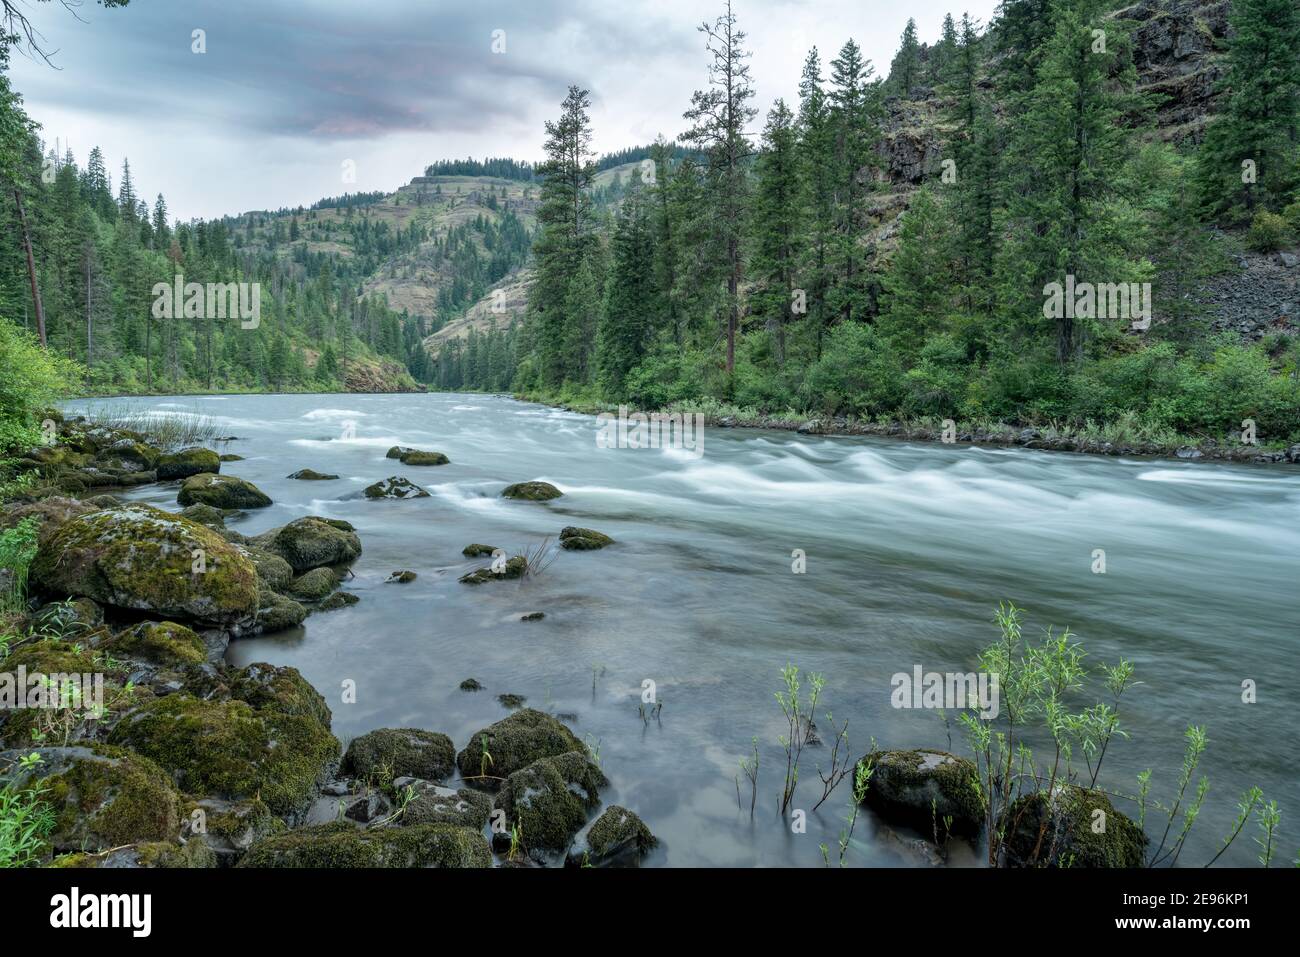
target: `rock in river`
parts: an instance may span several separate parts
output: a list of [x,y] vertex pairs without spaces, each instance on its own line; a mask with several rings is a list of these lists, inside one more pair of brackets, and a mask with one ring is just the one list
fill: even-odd
[[416,484],[403,477],[393,476],[368,486],[364,490],[365,497],[373,499],[389,497],[398,499],[430,497],[430,493]]
[[[585,751],[584,745],[567,727],[551,715],[526,707],[473,734],[466,748],[457,755],[456,761],[462,775],[472,784],[493,787],[495,783],[479,776],[485,773],[489,776],[504,778],[541,758],[554,756],[572,751]],[[483,760],[484,749],[490,756],[490,760]]]
[[234,476],[209,473],[201,473],[188,477],[183,483],[176,499],[181,506],[203,504],[222,509],[243,509],[269,507],[272,503],[272,499],[250,482]]
[[218,473],[220,469],[220,457],[215,451],[200,447],[192,447],[173,453],[162,454],[158,459],[156,469],[158,480],[163,481],[179,479],[202,473]]
[[311,469],[301,469],[287,476],[287,478],[292,479],[308,481],[319,481],[336,480],[340,477],[336,474],[329,474],[317,472]]
[[546,501],[561,497],[563,493],[552,484],[540,481],[528,481],[507,486],[501,493],[503,497],[520,500],[537,501]]
[[592,529],[570,526],[563,529],[559,536],[559,545],[566,550],[595,550],[603,548],[614,543],[613,539],[602,533]]
[[972,761],[942,751],[918,749],[906,751],[873,751],[858,762],[870,761],[874,767],[864,803],[885,818],[903,821],[926,833],[931,833],[936,826],[942,831],[945,818],[952,817],[951,832],[969,836],[978,833],[984,821],[984,805],[980,791],[977,770]]
[[295,572],[301,573],[317,567],[353,562],[362,552],[360,540],[351,524],[345,521],[307,516],[257,536],[252,540],[256,546],[277,555],[286,560]]

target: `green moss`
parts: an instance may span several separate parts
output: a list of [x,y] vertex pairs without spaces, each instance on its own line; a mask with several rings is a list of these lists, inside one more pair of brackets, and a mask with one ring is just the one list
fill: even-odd
[[491,566],[487,566],[466,574],[459,579],[460,583],[475,585],[493,581],[508,580],[515,580],[523,577],[527,569],[526,559],[522,556],[511,556],[506,562],[503,571],[499,573],[493,571]]
[[605,776],[583,750],[541,759],[508,776],[497,801],[497,807],[504,811],[508,825],[518,824],[522,832],[524,845],[530,850],[563,851],[585,823],[589,812],[599,804],[599,788],[609,784]]
[[502,779],[542,758],[586,749],[569,729],[551,715],[532,709],[524,708],[473,734],[466,748],[457,755],[457,763],[462,775],[476,785],[493,787],[493,782],[479,779],[481,774],[481,758],[485,740],[492,760],[487,764],[486,774]]
[[251,482],[235,476],[201,473],[185,478],[177,497],[178,503],[183,506],[204,504],[223,509],[250,509],[267,507],[273,504],[271,499]]
[[977,833],[983,824],[985,808],[976,767],[970,760],[937,750],[916,749],[908,751],[875,751],[861,760],[871,760],[874,768],[864,803],[884,816],[901,820],[929,833],[937,826],[942,832],[945,818],[952,817],[951,832],[968,835]]
[[173,453],[162,454],[158,459],[156,468],[158,480],[163,481],[185,478],[201,473],[218,473],[220,469],[220,458],[216,452],[202,447],[192,447]]
[[262,584],[274,591],[283,591],[294,577],[294,571],[289,562],[279,555],[265,549],[245,544],[241,549],[253,563],[258,577]]
[[616,860],[625,856],[635,858],[643,856],[656,846],[658,841],[641,819],[634,812],[617,805],[610,805],[592,825],[585,837],[585,850],[596,863]]
[[329,568],[323,567],[311,570],[294,579],[287,587],[288,594],[299,600],[318,601],[326,597],[338,587],[338,576]]
[[433,451],[425,451],[412,449],[405,452],[398,457],[402,464],[414,466],[435,466],[449,464],[449,459],[444,453]]
[[479,544],[468,544],[462,551],[463,555],[470,558],[479,557],[491,556],[496,550],[494,546]]
[[392,573],[385,583],[398,583],[403,584],[412,582],[416,580],[418,576],[415,572],[408,570],[400,570]]
[[392,476],[364,488],[364,495],[368,498],[374,499],[383,498],[396,498],[400,499],[429,497],[429,493],[425,489],[403,477],[397,476]]
[[298,626],[307,618],[307,610],[303,605],[267,588],[260,588],[259,593],[259,605],[255,620],[264,632],[270,633]]
[[454,767],[455,749],[450,738],[440,733],[408,728],[404,729],[378,729],[356,738],[349,744],[341,766],[344,772],[371,783],[382,786],[388,785],[393,778],[407,776],[436,782],[449,775]]
[[149,703],[127,716],[115,729],[110,740],[132,748],[154,760],[176,776],[182,788],[192,793],[232,798],[259,796],[277,815],[296,815],[306,808],[319,781],[339,754],[338,740],[313,716],[255,709],[242,700],[204,701],[185,694],[173,694]]
[[1009,866],[1032,866],[1090,868],[1139,868],[1144,866],[1147,837],[1138,825],[1113,807],[1108,797],[1100,791],[1066,785],[1058,789],[1051,801],[1043,791],[1017,798],[998,821],[1004,835],[1004,863]]
[[179,666],[201,664],[206,660],[206,647],[202,638],[185,626],[172,622],[155,623],[145,622],[121,632],[102,644],[101,648],[116,657],[137,658],[169,666]]
[[471,828],[446,824],[423,824],[418,826],[362,830],[345,821],[302,828],[257,842],[240,862],[239,867],[314,868],[413,868],[417,867],[456,868],[491,867],[492,858],[483,835]]
[[210,528],[219,529],[225,529],[225,518],[224,513],[221,509],[208,504],[194,504],[183,508],[180,514],[184,517]]
[[340,591],[332,594],[322,601],[318,606],[318,611],[330,611],[339,608],[355,604],[359,602],[359,596],[353,593]]
[[291,479],[307,481],[321,481],[336,480],[340,477],[336,474],[329,474],[317,472],[311,469],[301,469],[287,476],[287,478]]
[[560,534],[559,539],[561,547],[570,550],[594,550],[602,548],[614,543],[613,538],[592,529],[571,526],[563,529]]
[[253,543],[281,557],[299,574],[317,567],[353,562],[362,552],[361,543],[352,526],[346,522],[310,516],[298,519],[282,527],[257,536]]
[[509,485],[502,491],[501,496],[513,499],[533,501],[546,501],[561,497],[563,493],[552,484],[539,481],[531,481]]
[[408,447],[394,446],[388,449],[385,457],[389,459],[400,459],[402,455],[415,450]]
[[425,788],[405,806],[400,822],[403,826],[413,826],[423,824],[455,824],[481,830],[489,820],[492,809],[492,800],[488,795],[466,788],[456,789],[441,787]]
[[42,542],[32,566],[32,577],[52,592],[88,597],[107,605],[142,610],[168,617],[182,617],[228,625],[250,619],[257,607],[256,572],[250,560],[213,531],[183,517],[142,504],[131,504],[90,513],[70,519]]

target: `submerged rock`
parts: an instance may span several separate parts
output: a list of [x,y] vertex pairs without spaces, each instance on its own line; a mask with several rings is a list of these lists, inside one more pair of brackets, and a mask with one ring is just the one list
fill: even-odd
[[327,597],[317,606],[317,610],[322,611],[329,611],[356,604],[360,601],[359,596],[353,593],[347,592],[337,591]]
[[360,829],[346,821],[303,828],[263,840],[254,845],[239,863],[240,867],[317,868],[455,868],[490,867],[493,860],[483,835],[474,829],[450,824],[426,824],[396,828]]
[[411,728],[395,729],[386,728],[372,731],[353,740],[349,745],[341,766],[341,771],[378,786],[387,786],[394,778],[403,776],[436,781],[449,775],[455,765],[455,750],[451,739],[444,734]]
[[311,469],[301,469],[287,476],[287,478],[292,479],[308,481],[319,481],[336,480],[340,477],[336,474],[319,473]]
[[409,583],[417,579],[417,575],[415,572],[408,570],[402,570],[398,571],[394,571],[384,583]]
[[189,477],[184,481],[177,497],[177,502],[183,506],[203,504],[223,509],[244,509],[268,507],[273,501],[252,483],[234,476],[209,473],[201,473]]
[[475,543],[466,546],[462,551],[463,556],[471,558],[491,556],[497,549],[493,546]]
[[435,466],[449,464],[449,458],[442,452],[409,449],[399,455],[399,461],[403,464],[414,466]]
[[527,570],[527,560],[522,556],[511,556],[506,562],[502,571],[498,573],[494,571],[490,565],[466,574],[457,580],[461,583],[476,585],[492,581],[507,580],[513,580],[522,578]]
[[302,573],[318,567],[350,563],[362,553],[360,540],[351,524],[346,521],[307,516],[257,536],[252,540],[255,545],[283,558],[295,572]]
[[1002,867],[1137,868],[1145,867],[1145,848],[1149,840],[1139,826],[1114,808],[1105,793],[1064,784],[1050,797],[1042,791],[1020,797],[1004,811],[998,823],[1004,832]]
[[384,498],[396,498],[400,499],[430,497],[430,493],[421,487],[403,477],[393,476],[368,486],[364,490],[364,496],[371,499]]
[[461,682],[459,686],[460,690],[465,691],[474,692],[482,690],[483,687],[481,683],[475,679],[471,678],[468,678]]
[[520,621],[534,621],[543,620],[546,615],[542,612],[538,611],[536,612],[527,613],[521,616]]
[[977,769],[972,761],[941,751],[919,749],[906,751],[874,751],[858,762],[871,761],[874,768],[863,803],[887,819],[900,820],[926,833],[945,830],[945,819],[951,817],[951,833],[970,836],[978,833],[984,821],[984,804],[980,789]]
[[165,481],[185,478],[202,473],[219,473],[221,464],[219,455],[210,449],[199,447],[192,447],[173,453],[165,453],[158,457],[156,468],[158,481]]
[[[524,708],[474,733],[466,747],[455,758],[463,778],[476,786],[494,787],[491,777],[503,778],[542,758],[554,756],[572,751],[585,751],[584,745],[569,729],[551,715],[532,709]],[[491,757],[485,760],[484,751]]]
[[[505,814],[507,826],[519,825],[524,846],[530,851],[564,851],[586,822],[588,813],[599,805],[599,788],[608,785],[608,779],[583,749],[537,760],[521,770],[511,773],[501,788],[496,804]],[[496,839],[500,840],[507,835],[498,835]]]
[[566,865],[576,867],[619,867],[634,866],[658,844],[658,840],[635,813],[619,805],[610,805],[585,833],[581,833],[568,854]]
[[546,501],[561,497],[563,493],[552,484],[540,481],[528,481],[507,486],[501,493],[502,497],[520,500],[537,501]]
[[614,543],[613,539],[606,535],[592,529],[571,526],[563,529],[560,534],[559,539],[560,546],[568,550],[595,550],[603,548]]
[[398,446],[394,446],[389,448],[386,453],[385,457],[389,459],[400,459],[402,455],[416,450],[410,447]]
[[506,693],[498,696],[497,700],[503,706],[509,709],[517,709],[521,707],[525,704],[527,699],[525,696],[512,693]]
[[175,514],[137,503],[89,513],[69,520],[41,544],[31,569],[32,578],[48,591],[91,598],[100,604],[234,627],[251,620],[258,606],[257,577],[252,561],[212,530]]

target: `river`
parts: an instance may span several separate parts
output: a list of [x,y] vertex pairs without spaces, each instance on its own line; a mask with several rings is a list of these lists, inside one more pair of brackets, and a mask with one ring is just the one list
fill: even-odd
[[[506,715],[497,694],[524,694],[529,706],[562,714],[595,750],[612,783],[603,799],[636,810],[663,842],[648,865],[820,866],[822,842],[834,849],[850,803],[848,781],[797,832],[778,817],[784,721],[774,695],[786,663],[826,676],[818,723],[829,744],[827,710],[847,725],[854,758],[870,745],[967,749],[961,733],[933,710],[897,710],[889,703],[894,673],[972,671],[978,650],[998,637],[992,613],[1003,598],[1023,608],[1027,637],[1068,626],[1083,641],[1093,663],[1131,659],[1141,684],[1126,693],[1120,716],[1131,737],[1110,746],[1101,784],[1131,794],[1138,771],[1151,767],[1153,796],[1169,798],[1176,783],[1187,723],[1206,726],[1211,744],[1200,768],[1212,785],[1180,863],[1197,865],[1211,858],[1231,826],[1241,792],[1255,784],[1283,807],[1278,864],[1289,863],[1300,848],[1300,469],[1119,458],[748,430],[707,429],[699,458],[681,450],[597,448],[595,418],[500,397],[462,394],[177,396],[128,402],[132,408],[211,418],[243,460],[222,467],[268,492],[275,504],[228,523],[248,536],[307,514],[345,519],[356,526],[365,550],[344,587],[361,597],[355,606],[312,616],[297,630],[232,642],[228,660],[294,665],[327,697],[341,741],[375,728],[409,726],[443,731],[462,748],[475,730]],[[618,540],[602,552],[561,552],[540,577],[471,587],[456,578],[485,562],[460,555],[471,541],[521,551],[567,525],[592,526]],[[845,863],[895,867],[912,863],[864,814]],[[348,497],[394,473],[422,484],[433,497],[402,501]],[[810,809],[823,791],[815,769],[830,759],[827,745],[806,750],[795,808]],[[565,496],[548,504],[500,499],[504,484],[534,479],[553,482]],[[383,457],[393,444],[443,451],[451,465],[413,469]],[[758,813],[750,820],[748,784],[738,766],[756,735],[760,753]],[[176,509],[174,484],[136,489],[125,497]],[[1249,866],[1257,853],[1251,829],[1220,861]],[[647,679],[663,707],[646,723],[638,710]],[[288,480],[301,467],[341,476],[331,483]],[[952,866],[980,863],[980,850],[957,846],[949,854]],[[398,568],[418,572],[411,585],[383,583]],[[356,703],[341,703],[344,683],[356,682]],[[1242,702],[1246,680],[1257,683],[1257,702]],[[469,676],[484,684],[479,694],[458,690]],[[796,548],[806,555],[806,573],[792,571]]]

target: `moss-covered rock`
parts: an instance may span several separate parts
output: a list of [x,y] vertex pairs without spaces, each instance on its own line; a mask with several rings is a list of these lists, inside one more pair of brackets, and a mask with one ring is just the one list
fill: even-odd
[[114,465],[118,468],[133,471],[146,471],[155,470],[161,456],[159,450],[143,442],[124,436],[101,450],[97,458],[101,463]]
[[323,481],[336,480],[340,477],[336,474],[330,474],[317,472],[311,469],[301,469],[287,476],[287,478],[291,479],[307,481]]
[[463,556],[471,558],[490,556],[496,551],[496,547],[488,545],[475,543],[466,546],[462,551]]
[[340,591],[336,591],[322,601],[317,607],[317,611],[330,611],[356,604],[360,601],[359,596],[353,593]]
[[457,789],[441,786],[424,781],[399,778],[393,782],[395,790],[400,798],[408,788],[414,796],[405,804],[399,823],[403,826],[412,826],[424,824],[454,824],[481,830],[488,822],[492,809],[492,798],[481,792],[465,788]]
[[241,455],[233,453],[224,453],[219,456],[220,462],[240,461],[244,460],[245,457]]
[[100,508],[90,502],[62,496],[49,496],[33,502],[20,502],[7,505],[0,509],[0,529],[14,528],[26,519],[34,519],[37,524],[38,536],[42,540],[48,537],[70,519],[96,511]]
[[507,498],[532,501],[546,501],[561,497],[563,493],[552,484],[540,481],[530,481],[510,485],[503,489],[501,495]]
[[285,559],[296,573],[300,573],[319,567],[353,562],[362,552],[361,543],[352,525],[344,521],[310,516],[299,519],[255,537],[252,543]]
[[56,602],[51,602],[43,606],[31,615],[32,624],[40,633],[78,638],[83,638],[103,625],[105,618],[103,610],[96,601],[86,598],[78,598]]
[[429,497],[431,493],[402,476],[392,476],[364,488],[364,494],[366,498],[374,499],[383,498],[396,498],[400,499]]
[[231,801],[214,798],[203,798],[188,803],[182,810],[182,837],[191,843],[205,845],[224,863],[234,862],[257,841],[286,832],[287,826],[259,798]]
[[503,706],[509,709],[516,709],[520,708],[525,704],[527,700],[525,696],[513,693],[505,693],[498,696],[498,702]]
[[170,667],[179,667],[202,664],[206,659],[206,646],[202,638],[189,628],[174,622],[143,622],[120,632],[101,644],[100,648],[116,657],[139,659]]
[[448,824],[424,824],[411,827],[360,829],[345,821],[302,828],[257,842],[239,862],[240,867],[315,868],[458,868],[491,867],[492,859],[484,837],[474,829]]
[[198,447],[191,447],[172,453],[166,453],[159,456],[156,466],[158,480],[163,481],[185,478],[202,473],[220,473],[220,458],[217,453],[209,449]]
[[150,757],[175,776],[180,786],[188,792],[230,799],[259,796],[274,813],[291,817],[306,810],[318,785],[339,756],[339,743],[325,726],[311,714],[293,714],[267,708],[259,710],[242,700],[202,700],[187,694],[172,694],[151,702],[131,713],[114,729],[110,740]]
[[599,789],[609,784],[606,777],[583,749],[541,759],[509,775],[497,798],[496,807],[504,811],[507,826],[519,825],[524,846],[530,851],[564,851],[586,822],[588,813],[599,805]]
[[180,800],[166,772],[152,761],[123,749],[97,744],[93,745],[34,749],[42,759],[33,769],[20,769],[17,758],[34,753],[31,748],[0,753],[0,767],[10,769],[0,776],[0,781],[18,788],[40,787],[41,797],[53,810],[56,819],[48,840],[53,851],[97,851],[143,841],[173,841],[178,837]]
[[327,567],[319,567],[306,572],[292,580],[288,585],[286,589],[289,595],[298,600],[317,601],[324,599],[338,587],[339,581],[337,574],[331,569]]
[[435,466],[449,464],[449,459],[444,453],[433,451],[426,451],[413,449],[400,454],[399,461],[403,464],[413,466]]
[[214,868],[219,866],[218,856],[205,842],[192,840],[184,844],[164,841],[142,843],[95,853],[80,852],[61,855],[52,862],[51,867],[85,869],[103,868],[112,869],[145,869],[152,868],[183,869]]
[[185,478],[178,494],[177,502],[183,506],[204,504],[223,509],[247,509],[269,507],[273,501],[252,483],[236,476],[201,473]]
[[1108,797],[1100,791],[1065,785],[1058,788],[1051,798],[1043,791],[1019,797],[1002,815],[998,823],[1004,834],[1002,866],[1014,867],[1140,868],[1145,866],[1145,851],[1148,839],[1138,825],[1113,807]]
[[[465,749],[458,753],[456,760],[462,775],[476,786],[492,787],[496,784],[490,778],[504,778],[542,758],[586,749],[576,736],[564,725],[552,716],[534,709],[525,708],[473,734]],[[484,762],[482,755],[485,748],[491,759]]]
[[508,558],[503,569],[500,573],[494,571],[490,565],[466,574],[459,579],[460,583],[475,585],[493,581],[521,579],[527,570],[527,562],[523,556],[513,556]]
[[585,833],[579,835],[568,855],[567,866],[586,867],[609,867],[634,866],[659,843],[657,839],[637,815],[624,807],[611,804]]
[[393,572],[386,581],[385,583],[394,583],[403,584],[412,582],[416,580],[418,576],[415,572],[408,570],[399,570]]
[[[38,707],[13,707],[9,697],[30,692],[19,683],[18,676],[24,673],[28,676],[43,675],[57,681],[55,685],[34,687],[61,700],[67,688],[75,689],[85,696],[88,686],[93,695],[96,675],[103,674],[102,686],[105,697],[121,687],[126,677],[123,663],[108,660],[80,640],[45,639],[18,645],[0,665],[0,690],[4,704],[0,709],[0,746],[14,748],[30,745],[34,739],[34,732],[41,730],[42,719],[50,714],[49,709]],[[80,716],[70,731],[69,740],[79,741],[96,733],[96,722]],[[67,679],[57,679],[61,675]]]
[[482,690],[483,686],[477,679],[471,678],[467,678],[461,682],[459,686],[460,690],[470,692],[476,692]]
[[87,597],[105,605],[229,626],[251,620],[257,608],[257,575],[248,558],[210,529],[182,517],[142,504],[131,504],[85,514],[69,520],[40,545],[30,576],[48,591],[58,594]]
[[941,751],[919,749],[903,751],[874,751],[859,761],[871,761],[874,768],[863,803],[887,819],[909,824],[927,833],[945,828],[945,819],[951,817],[951,833],[971,836],[979,832],[984,820],[984,805],[976,766],[969,760]]
[[402,455],[416,450],[410,447],[394,446],[388,449],[385,457],[389,459],[400,459]]
[[270,633],[298,626],[304,621],[308,614],[307,610],[302,604],[265,587],[259,590],[259,604],[255,621],[263,633]]
[[560,546],[568,550],[595,550],[603,548],[614,543],[613,538],[592,529],[570,526],[563,529],[560,534],[559,539]]
[[450,738],[443,734],[419,729],[386,729],[374,730],[351,741],[342,762],[341,771],[378,786],[387,786],[395,777],[409,777],[432,781],[438,781],[450,775],[455,765],[455,748]]
[[275,591],[284,591],[294,577],[294,569],[284,558],[273,552],[251,545],[243,545],[240,549],[253,563],[258,578],[262,585]]
[[225,529],[225,514],[221,509],[208,504],[199,503],[190,505],[182,509],[180,514],[184,517],[207,527],[215,529]]

